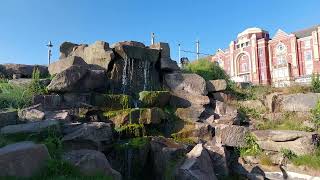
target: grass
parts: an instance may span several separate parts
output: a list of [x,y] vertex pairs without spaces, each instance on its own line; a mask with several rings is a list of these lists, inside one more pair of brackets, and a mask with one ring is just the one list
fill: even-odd
[[259,156],[260,163],[261,165],[270,166],[274,165],[270,157],[267,155],[263,153]]
[[315,169],[320,170],[320,147],[318,146],[315,152],[314,152],[310,154],[300,155],[298,156],[291,151],[287,149],[284,149],[281,151],[284,157],[288,158],[294,165],[298,166],[302,166],[302,165]]
[[7,83],[0,83],[0,109],[9,108],[20,109],[31,105],[32,101],[32,95],[33,95],[29,90],[22,87],[14,86]]
[[303,117],[298,117],[296,113],[294,112],[285,112],[280,119],[268,120],[270,119],[261,121],[257,124],[257,129],[260,130],[265,130],[269,129],[276,130],[290,130],[305,131],[309,132],[314,130],[310,128],[302,125],[303,123],[306,119],[301,118]]
[[292,161],[294,165],[299,166],[304,165],[315,169],[320,170],[320,154],[313,154],[309,155],[304,155],[298,156],[292,159],[291,161]]

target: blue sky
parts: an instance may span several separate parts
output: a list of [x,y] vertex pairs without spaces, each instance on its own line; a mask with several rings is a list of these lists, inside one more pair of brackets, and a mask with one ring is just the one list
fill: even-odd
[[[47,50],[45,45],[49,39],[54,43],[53,59],[59,59],[59,45],[64,41],[70,41],[78,43],[92,43],[97,40],[103,40],[112,43],[125,40],[135,40],[150,45],[150,32],[155,32],[157,41],[170,42],[171,50],[172,59],[178,59],[178,44],[181,43],[182,49],[195,51],[195,40],[200,39],[200,52],[212,54],[219,48],[226,48],[230,41],[234,39],[238,33],[249,27],[260,27],[269,31],[272,36],[278,28],[291,32],[320,23],[320,0],[270,0],[264,1],[250,0],[150,0],[24,0],[0,0],[0,63],[47,64]],[[181,55],[194,59],[196,55],[183,53]]]

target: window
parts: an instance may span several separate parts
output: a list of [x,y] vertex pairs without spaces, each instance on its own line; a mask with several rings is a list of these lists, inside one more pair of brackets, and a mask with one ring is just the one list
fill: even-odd
[[311,43],[310,40],[306,40],[305,42],[304,40],[304,47],[306,48],[310,48],[311,47]]
[[260,59],[260,67],[265,67],[265,63],[264,59]]
[[261,80],[265,80],[265,76],[264,72],[261,72]]
[[238,44],[236,46],[238,50],[240,47],[240,45]]
[[286,51],[286,47],[283,43],[279,43],[276,48],[276,53],[279,54],[285,54],[287,50]]
[[243,72],[244,72],[248,71],[248,67],[247,63],[243,63],[241,66],[242,73]]
[[246,42],[246,46],[249,46],[249,42]]
[[280,65],[285,65],[286,64],[286,60],[284,56],[278,56],[277,59],[277,64]]
[[259,48],[258,51],[258,55],[261,56],[262,56],[263,52],[263,48]]
[[309,51],[305,51],[304,54],[305,61],[312,61],[312,53],[309,49]]

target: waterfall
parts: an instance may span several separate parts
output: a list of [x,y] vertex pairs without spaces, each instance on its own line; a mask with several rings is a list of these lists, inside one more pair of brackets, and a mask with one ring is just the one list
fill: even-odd
[[125,58],[124,61],[124,65],[122,77],[122,92],[125,93],[126,91],[126,87],[128,82],[127,77],[127,70],[128,62],[128,58]]
[[128,165],[127,169],[128,167],[127,176],[129,180],[131,177],[131,170],[132,156],[132,151],[128,145],[127,150],[127,164],[128,162],[127,167]]
[[147,90],[148,89],[149,75],[150,62],[147,60],[145,60],[144,63],[144,90]]

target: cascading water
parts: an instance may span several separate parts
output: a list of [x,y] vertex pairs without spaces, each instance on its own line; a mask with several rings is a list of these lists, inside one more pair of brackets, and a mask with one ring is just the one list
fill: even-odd
[[128,62],[128,58],[125,58],[124,61],[124,65],[122,77],[122,89],[123,95],[126,91],[126,87],[128,82],[127,77],[127,70]]
[[150,67],[150,63],[147,59],[145,62],[144,60],[144,91],[148,90],[149,75],[150,69],[149,71]]
[[126,151],[127,157],[127,175],[128,179],[131,179],[131,170],[132,156],[132,150],[128,147]]

